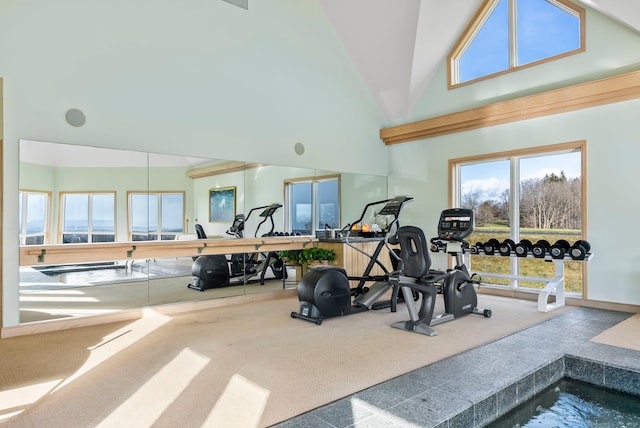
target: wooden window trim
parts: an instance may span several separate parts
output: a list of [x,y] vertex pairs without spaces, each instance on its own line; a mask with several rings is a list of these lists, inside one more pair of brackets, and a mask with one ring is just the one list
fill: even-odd
[[[585,22],[585,9],[566,0],[553,0],[553,3],[559,3],[555,5],[568,13],[574,14],[578,17],[580,25],[580,48],[529,63],[521,65],[513,65],[513,58],[516,48],[513,44],[513,31],[511,18],[509,22],[509,46],[510,56],[508,69],[476,78],[463,82],[457,82],[459,73],[459,66],[458,61],[463,52],[467,49],[481,29],[497,5],[499,0],[485,0],[476,13],[454,46],[447,58],[447,85],[450,90],[455,88],[527,68],[537,65],[556,60],[586,51]],[[509,6],[509,14],[514,13]]]
[[117,191],[113,190],[99,191],[100,190],[90,191],[83,191],[79,190],[77,191],[60,191],[58,194],[58,226],[56,242],[62,244],[63,236],[64,232],[63,228],[64,222],[64,206],[63,201],[65,195],[78,194],[94,195],[101,194],[109,194],[113,195],[114,205],[114,240],[117,239],[118,233],[117,227],[118,223],[117,214]]

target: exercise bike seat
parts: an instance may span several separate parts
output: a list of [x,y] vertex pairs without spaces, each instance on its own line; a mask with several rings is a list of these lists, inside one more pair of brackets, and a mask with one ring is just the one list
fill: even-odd
[[414,226],[402,226],[397,233],[397,240],[400,245],[400,256],[402,263],[402,267],[399,271],[401,275],[413,278],[421,282],[432,283],[441,280],[447,276],[447,272],[431,269],[431,260],[427,244],[427,240],[422,229]]
[[[392,323],[393,327],[432,336],[437,335],[436,331],[429,326],[434,310],[437,291],[435,283],[444,279],[449,274],[441,271],[431,270],[431,260],[427,244],[427,240],[422,229],[414,226],[402,226],[397,231],[397,238],[400,245],[400,269],[390,277],[390,282],[401,289],[406,301],[410,303],[406,304],[411,320]],[[415,308],[407,299],[414,290],[422,296],[419,309]]]
[[196,223],[195,225],[195,229],[198,239],[207,239],[207,236],[202,225]]

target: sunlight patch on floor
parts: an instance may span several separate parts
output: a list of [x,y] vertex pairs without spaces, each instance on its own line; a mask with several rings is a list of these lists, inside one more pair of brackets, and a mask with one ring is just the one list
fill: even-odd
[[410,423],[403,418],[381,409],[363,400],[356,398],[351,398],[350,400],[352,407],[353,420],[356,421],[353,425],[354,428],[365,427],[371,426],[367,418],[368,415],[373,414],[382,414],[386,420],[387,418],[391,424],[408,428],[420,428],[420,426]]
[[126,349],[153,332],[170,320],[172,318],[157,314],[154,316],[144,317],[117,330],[109,335],[105,336],[101,342],[91,347],[87,348],[91,353],[83,365],[72,375],[55,389],[59,389],[70,383],[99,365],[119,352]]
[[[188,349],[184,349],[171,361],[163,367],[131,396],[123,399],[123,403],[97,426],[98,427],[152,426],[177,397],[181,395],[191,382],[209,362],[209,358],[200,355]],[[162,394],[154,393],[161,390]]]
[[22,412],[30,405],[36,402],[42,397],[49,393],[49,391],[62,381],[60,379],[51,381],[43,382],[32,385],[0,391],[0,423]]
[[270,394],[270,391],[251,381],[235,373],[232,377],[210,413],[204,425],[208,427],[258,427]]

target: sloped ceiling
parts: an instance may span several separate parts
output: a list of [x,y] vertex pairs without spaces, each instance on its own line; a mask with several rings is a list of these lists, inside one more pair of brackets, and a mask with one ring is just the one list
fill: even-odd
[[[318,0],[326,15],[387,119],[391,121],[406,117],[467,25],[484,0]],[[640,32],[640,0],[577,0],[584,4],[635,30]]]

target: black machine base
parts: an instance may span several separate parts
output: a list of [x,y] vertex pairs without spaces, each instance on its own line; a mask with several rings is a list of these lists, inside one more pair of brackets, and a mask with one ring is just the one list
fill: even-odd
[[345,270],[339,267],[322,265],[310,269],[303,277],[298,286],[298,296],[300,303],[299,312],[292,312],[291,317],[313,322],[319,325],[322,323],[322,319],[327,318],[346,315],[350,313],[351,309],[351,295],[349,283]]
[[225,287],[230,285],[230,280],[226,257],[223,255],[208,255],[198,257],[194,262],[192,266],[192,282],[186,287],[200,291],[204,291],[211,288]]

